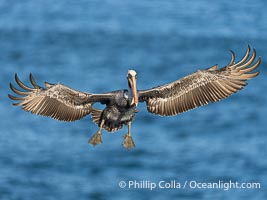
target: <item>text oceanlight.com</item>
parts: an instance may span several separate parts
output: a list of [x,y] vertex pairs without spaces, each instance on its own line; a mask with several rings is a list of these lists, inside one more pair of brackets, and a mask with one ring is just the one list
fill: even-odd
[[219,180],[215,182],[204,182],[193,180],[184,180],[186,181],[173,180],[165,181],[163,180],[156,182],[151,181],[147,180],[131,180],[125,181],[121,180],[118,184],[120,188],[137,189],[145,189],[152,190],[157,188],[158,189],[221,189],[227,191],[227,190],[236,189],[259,189],[261,188],[261,184],[257,182],[240,182],[234,181],[228,180],[230,181],[225,181]]

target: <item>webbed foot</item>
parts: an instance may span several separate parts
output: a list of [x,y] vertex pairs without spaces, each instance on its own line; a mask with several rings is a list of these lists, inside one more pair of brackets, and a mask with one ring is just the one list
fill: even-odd
[[134,148],[132,147],[136,147],[135,146],[132,136],[128,133],[124,135],[124,140],[122,144],[124,147],[124,148],[129,149]]
[[97,133],[92,136],[88,142],[94,146],[102,143],[102,134],[99,130]]

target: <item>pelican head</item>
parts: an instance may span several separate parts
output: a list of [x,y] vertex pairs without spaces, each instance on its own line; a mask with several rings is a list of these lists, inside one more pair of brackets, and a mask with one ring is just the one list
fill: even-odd
[[132,100],[131,105],[135,104],[137,107],[138,103],[138,98],[136,84],[137,74],[135,70],[128,70],[127,78],[128,80],[129,92],[131,92]]

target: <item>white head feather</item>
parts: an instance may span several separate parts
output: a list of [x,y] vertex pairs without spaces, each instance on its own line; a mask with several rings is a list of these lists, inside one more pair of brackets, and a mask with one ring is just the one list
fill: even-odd
[[137,74],[135,70],[128,70],[128,74],[129,74],[134,77],[135,75],[136,77],[136,73]]

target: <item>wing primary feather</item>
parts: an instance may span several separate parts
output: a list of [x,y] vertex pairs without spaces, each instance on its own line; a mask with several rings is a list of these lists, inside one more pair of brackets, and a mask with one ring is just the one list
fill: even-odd
[[235,61],[235,53],[231,50],[230,49],[231,55],[231,59],[229,65],[233,65]]
[[251,49],[249,45],[248,44],[247,50],[243,58],[237,63],[232,66],[238,66],[243,63],[248,59],[250,52]]
[[21,91],[14,87],[12,83],[10,83],[10,87],[13,92],[20,95],[25,96],[29,94],[30,93]]
[[12,95],[8,94],[8,97],[13,100],[24,100],[24,98],[20,97],[16,97]]
[[30,73],[29,78],[31,83],[34,87],[35,89],[39,89],[42,88],[38,85],[36,83],[33,77],[32,73]]
[[256,51],[254,48],[253,51],[251,58],[244,64],[235,68],[238,70],[245,69],[246,67],[252,64],[256,57]]
[[257,61],[252,67],[240,70],[241,73],[246,73],[250,72],[254,70],[259,66],[261,62],[261,58],[260,57]]
[[18,77],[16,73],[15,75],[15,79],[18,85],[22,88],[29,91],[33,91],[35,90],[23,84]]

